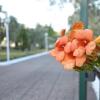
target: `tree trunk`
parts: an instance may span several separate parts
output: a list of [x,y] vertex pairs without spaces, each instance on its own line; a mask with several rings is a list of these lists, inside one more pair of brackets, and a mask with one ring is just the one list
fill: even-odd
[[15,49],[18,49],[18,42],[15,41]]

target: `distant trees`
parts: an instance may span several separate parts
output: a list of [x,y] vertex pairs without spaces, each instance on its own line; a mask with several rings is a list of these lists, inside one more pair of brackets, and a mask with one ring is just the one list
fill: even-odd
[[[89,26],[89,28],[93,29],[96,35],[99,35],[100,33],[100,0],[87,0],[88,2],[88,10],[87,8],[88,12]],[[75,9],[75,11],[73,15],[69,17],[68,22],[69,22],[69,26],[70,25],[75,22],[80,20],[80,1],[82,0],[48,0],[51,2],[49,2],[51,6],[57,4],[59,8],[63,7],[63,4],[69,2],[71,2],[73,5]]]
[[19,23],[18,23],[16,18],[12,16],[10,16],[9,30],[10,40],[11,41],[15,43],[15,48],[18,48],[18,44],[19,38],[18,40],[19,35],[19,31],[20,27],[19,29]]
[[5,36],[5,29],[4,25],[1,21],[1,17],[0,19],[0,50],[1,48],[1,43],[3,39]]
[[[88,0],[88,10],[87,8],[88,12],[88,18],[89,26],[88,24],[89,28],[93,29],[93,30],[97,36],[98,35],[100,34],[100,28],[99,30],[100,26],[100,22],[99,24],[100,20],[100,16],[99,18],[100,14],[100,0]],[[79,21],[80,19],[80,0],[77,0],[75,3],[75,5],[78,5],[76,6],[75,7],[75,11],[73,15],[69,17],[69,24],[71,24],[75,22],[75,21]]]
[[4,26],[0,25],[0,44],[3,39],[5,35],[5,30]]
[[[44,41],[45,36],[44,35],[47,31],[48,35],[48,36],[54,38],[52,37],[57,35],[55,31],[54,31],[52,27],[47,25],[43,26],[39,24],[36,24],[38,25],[34,28],[27,28],[22,24],[18,23],[17,19],[13,16],[10,16],[9,30],[10,36],[10,41],[14,43],[15,43],[15,49],[20,49],[24,50],[26,49],[30,50],[32,48],[36,48],[38,45],[38,48],[42,48],[46,47],[43,45],[45,44]],[[51,42],[52,42],[52,40],[48,41]]]
[[23,50],[27,49],[25,48],[30,49],[29,46],[30,46],[29,41],[28,33],[27,29],[25,29],[24,25],[22,25],[19,31],[19,37],[18,35],[19,40],[18,38],[19,41],[17,41],[21,43],[21,45],[20,45],[22,50]]
[[[37,24],[35,28],[31,28],[25,27],[25,25],[18,22],[16,18],[14,16],[10,16],[9,19],[10,19],[9,26],[9,34],[10,44],[14,44],[13,47],[15,44],[15,49],[28,50],[30,50],[34,48],[44,48],[45,46],[45,33],[48,33],[49,44],[54,42],[56,39],[57,35],[55,31],[54,30],[51,25],[43,25],[45,26],[38,24]],[[2,41],[3,41],[4,37],[6,37],[5,30],[5,26],[1,26],[3,25],[1,22],[1,18],[0,21],[0,46]]]

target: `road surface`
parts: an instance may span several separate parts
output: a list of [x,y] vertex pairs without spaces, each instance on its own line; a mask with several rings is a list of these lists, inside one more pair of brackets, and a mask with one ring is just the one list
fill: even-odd
[[[64,71],[62,67],[55,59],[48,55],[46,55],[37,58],[25,61],[15,64],[7,66],[0,66],[0,100],[78,100],[78,84],[79,86],[78,80],[79,82],[78,78],[79,76],[77,72],[71,71]],[[88,87],[88,100],[96,100],[95,94],[90,84]]]

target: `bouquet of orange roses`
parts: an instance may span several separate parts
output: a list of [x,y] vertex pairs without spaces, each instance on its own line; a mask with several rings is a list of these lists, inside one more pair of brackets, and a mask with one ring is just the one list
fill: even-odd
[[69,32],[66,33],[68,34],[65,34],[66,32],[64,28],[61,32],[61,37],[58,38],[55,44],[55,48],[54,49],[50,51],[51,55],[55,57],[57,61],[61,62],[61,64],[63,64],[64,69],[73,69],[79,71],[90,71],[94,70],[94,66],[99,67],[100,67],[100,35],[99,37],[95,37],[93,34],[93,31],[90,29],[84,29],[84,25],[83,22],[76,22],[71,28]]

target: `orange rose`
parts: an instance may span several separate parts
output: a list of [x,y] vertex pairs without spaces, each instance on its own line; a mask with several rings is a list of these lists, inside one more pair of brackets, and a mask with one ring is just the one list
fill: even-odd
[[[82,67],[86,61],[86,59],[87,55],[91,55],[94,50],[95,50],[96,46],[96,42],[100,41],[100,37],[94,41],[93,40],[93,31],[89,29],[83,29],[83,25],[84,27],[83,23],[79,22],[79,23],[74,24],[71,31],[69,32],[68,36],[64,35],[65,34],[61,35],[61,36],[56,42],[55,44],[55,48],[51,51],[51,55],[53,56],[64,65],[64,69],[73,69],[75,67]],[[65,33],[64,29],[62,32],[63,33]]]

